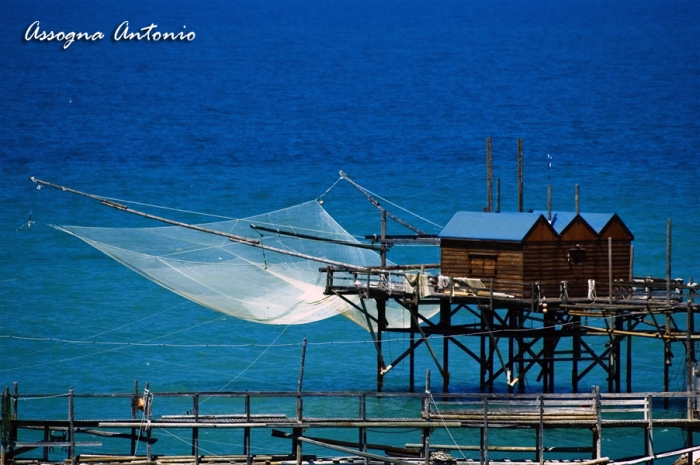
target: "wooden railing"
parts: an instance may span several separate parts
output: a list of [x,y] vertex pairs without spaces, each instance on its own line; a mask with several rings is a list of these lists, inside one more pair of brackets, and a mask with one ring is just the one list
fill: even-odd
[[[77,394],[71,389],[65,394],[19,394],[16,387],[12,395],[6,387],[3,396],[3,414],[2,430],[3,446],[10,460],[33,449],[43,448],[42,460],[49,461],[49,448],[64,447],[71,462],[77,462],[80,448],[100,446],[100,442],[76,442],[75,434],[130,439],[132,456],[138,443],[146,443],[146,461],[153,461],[154,430],[187,429],[191,432],[191,459],[197,465],[200,459],[199,434],[201,429],[225,428],[243,432],[242,451],[236,451],[245,463],[252,464],[255,459],[251,445],[251,429],[268,429],[275,437],[291,439],[292,449],[288,459],[300,462],[305,457],[301,452],[301,442],[373,460],[383,459],[367,450],[374,449],[392,455],[385,462],[404,463],[408,457],[428,463],[433,450],[479,450],[481,460],[488,462],[488,451],[511,452],[533,452],[540,463],[548,453],[590,454],[591,460],[602,460],[602,438],[615,428],[638,427],[644,437],[644,450],[636,453],[653,457],[653,433],[655,428],[676,428],[687,431],[700,427],[697,409],[698,392],[617,394],[600,393],[598,388],[584,394],[477,394],[451,393],[431,394],[430,390],[420,393],[339,392],[154,392],[147,389],[142,392],[109,394]],[[545,431],[559,428],[573,428],[593,432],[592,446],[564,447],[547,446]],[[420,431],[420,442],[381,445],[367,443],[367,428],[375,430],[403,428]],[[524,428],[535,429],[536,445],[517,446],[512,443],[499,444],[489,439],[493,429]],[[456,431],[463,428],[479,429],[480,444],[432,444],[430,435],[441,429]],[[41,408],[41,412],[58,411],[56,404],[63,403],[68,415],[19,416],[18,401],[35,400],[50,404],[53,408]],[[357,428],[359,440],[351,442],[306,436],[306,430]],[[107,418],[95,417],[96,412],[127,411],[132,405],[131,416]],[[216,414],[200,411],[204,400],[218,399]],[[87,406],[87,400],[100,403],[87,410],[76,411],[77,406]],[[43,440],[27,439],[36,434],[43,431]],[[261,411],[250,406],[262,404],[271,410]],[[670,401],[674,408],[664,409],[665,400]],[[338,407],[329,415],[329,402]],[[63,432],[63,437],[56,439],[54,432]],[[188,404],[187,412],[177,411]]]

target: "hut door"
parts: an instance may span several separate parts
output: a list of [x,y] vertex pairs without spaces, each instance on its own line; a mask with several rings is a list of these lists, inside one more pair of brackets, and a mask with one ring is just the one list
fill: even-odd
[[496,273],[496,263],[497,255],[491,254],[469,254],[470,271],[470,275],[476,277],[495,277]]

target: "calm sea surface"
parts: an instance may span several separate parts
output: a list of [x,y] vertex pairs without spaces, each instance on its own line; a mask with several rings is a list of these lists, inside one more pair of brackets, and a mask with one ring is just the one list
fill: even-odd
[[[38,190],[27,178],[32,176],[99,195],[240,218],[316,199],[337,181],[339,170],[379,195],[441,226],[458,210],[480,210],[486,203],[485,138],[492,137],[495,174],[501,183],[501,210],[517,210],[517,138],[524,138],[525,209],[546,209],[547,183],[553,184],[554,209],[574,210],[574,185],[580,184],[582,211],[617,212],[635,235],[635,275],[665,276],[666,219],[673,220],[672,277],[700,279],[698,220],[700,192],[700,3],[693,0],[645,1],[464,0],[406,1],[332,0],[88,2],[1,2],[0,35],[0,388],[18,381],[21,391],[38,393],[131,391],[135,378],[157,390],[295,390],[303,337],[308,339],[304,387],[310,390],[372,390],[375,385],[375,354],[369,335],[343,316],[304,326],[266,326],[240,321],[192,304],[133,273],[77,239],[45,225],[154,226],[144,220],[125,216],[86,199],[49,189]],[[352,235],[379,233],[379,213],[344,181],[327,194],[325,207]],[[635,347],[634,385],[637,390],[662,390],[660,344],[641,343]],[[132,33],[156,23],[158,32],[195,33],[193,41],[168,42],[113,40],[114,31],[126,20]],[[65,51],[61,41],[24,40],[26,29],[37,20],[42,31],[104,33],[102,40],[73,42]],[[451,384],[456,391],[479,389],[472,362],[454,357]],[[607,440],[605,454],[623,457],[639,434]],[[684,446],[680,432],[655,432],[658,450]],[[387,389],[406,390],[407,365],[390,372]],[[673,389],[684,388],[682,353],[671,368]],[[421,248],[398,256],[436,262],[439,253]],[[391,359],[403,352],[408,342],[399,338],[385,345]],[[437,371],[426,353],[417,362],[416,372]],[[583,384],[606,386],[604,373],[593,371]],[[263,437],[271,450],[287,451],[290,445]],[[211,439],[210,449],[225,451],[230,439]],[[42,408],[25,400],[22,413],[40,412]],[[192,216],[175,212],[179,219],[193,222]],[[527,390],[540,390],[533,376]],[[577,442],[562,435],[560,445]],[[204,341],[218,347],[192,347]],[[440,228],[421,223],[433,233]]]

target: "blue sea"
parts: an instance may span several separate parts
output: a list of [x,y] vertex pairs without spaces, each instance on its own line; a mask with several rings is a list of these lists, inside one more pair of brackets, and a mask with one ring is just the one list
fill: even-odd
[[[296,390],[302,339],[307,338],[304,390],[374,390],[376,354],[369,334],[342,316],[302,326],[260,325],[241,321],[198,306],[142,278],[76,238],[50,228],[48,224],[127,227],[156,225],[105,207],[89,199],[33,185],[30,176],[97,195],[169,207],[180,221],[208,221],[182,210],[239,218],[276,210],[324,196],[324,206],[342,226],[357,237],[380,232],[379,212],[345,180],[336,184],[341,169],[356,182],[401,208],[392,212],[409,220],[408,211],[431,221],[420,224],[433,234],[459,210],[481,210],[486,204],[486,137],[493,139],[494,177],[500,180],[500,210],[517,211],[517,139],[524,139],[524,209],[547,209],[547,185],[552,184],[554,210],[574,210],[574,185],[580,185],[582,211],[617,213],[635,235],[635,275],[665,277],[667,218],[672,220],[672,277],[700,279],[698,212],[700,204],[700,5],[696,0],[529,0],[371,0],[62,1],[2,2],[0,30],[0,388],[16,382],[23,393],[90,393],[131,392],[135,379],[157,391],[198,390]],[[662,391],[662,345],[642,341],[635,346],[634,388],[640,391]],[[451,386],[454,391],[478,391],[473,362],[453,356]],[[103,33],[98,41],[25,40],[36,20],[41,31]],[[129,32],[189,33],[193,40],[115,40],[114,33],[127,20]],[[635,432],[605,441],[604,454],[624,458],[640,435]],[[437,250],[422,248],[390,252],[390,260],[438,262]],[[404,362],[387,375],[386,390],[407,391],[408,367]],[[683,446],[685,437],[676,431],[656,431],[657,452]],[[422,390],[425,370],[432,370],[435,391],[441,384],[427,351],[416,361],[417,387]],[[210,451],[237,453],[241,438],[211,440]],[[672,365],[672,389],[685,388],[683,354]],[[384,344],[389,358],[396,358],[409,344],[400,336]],[[265,452],[289,451],[287,442],[260,437]],[[20,403],[20,416],[42,413],[37,400]],[[594,369],[582,384],[606,386],[605,375]],[[157,447],[188,450],[181,440],[163,438]],[[542,389],[532,374],[527,391]],[[557,383],[562,392],[568,389],[565,374]],[[419,442],[399,435],[396,443]],[[390,233],[408,232],[392,225]]]

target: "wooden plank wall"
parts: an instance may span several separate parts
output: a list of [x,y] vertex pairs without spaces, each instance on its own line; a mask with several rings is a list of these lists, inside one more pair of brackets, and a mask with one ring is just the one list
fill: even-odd
[[[497,281],[521,282],[523,286],[503,285],[508,289],[495,289],[514,295],[518,298],[530,298],[531,282],[539,282],[544,295],[551,299],[559,298],[561,281],[567,281],[568,297],[586,297],[588,293],[588,279],[596,280],[596,290],[599,297],[608,296],[608,246],[607,239],[574,242],[540,242],[521,244],[511,244],[479,241],[457,240],[443,240],[441,246],[441,273],[446,276],[480,278],[486,283],[492,278]],[[612,263],[613,279],[628,281],[630,273],[630,241],[626,240],[612,241],[613,259]],[[496,265],[494,274],[480,274],[472,266],[474,257],[487,257],[494,256]],[[576,264],[570,263],[568,256],[569,250],[578,246],[586,251],[587,261]]]
[[[441,273],[446,276],[461,277],[493,278],[497,279],[522,280],[522,266],[523,262],[522,245],[491,242],[443,239],[441,245]],[[470,255],[485,256],[493,255],[496,259],[496,272],[494,276],[471,276]]]

